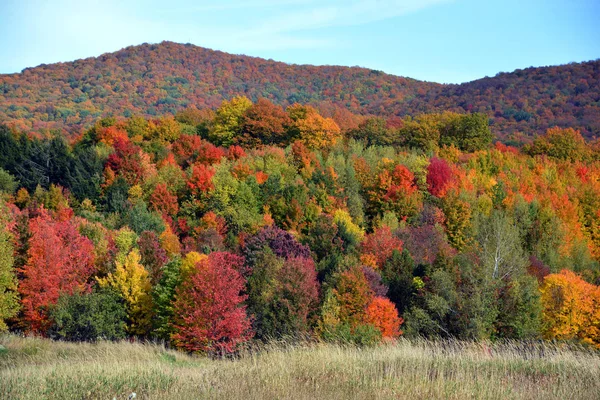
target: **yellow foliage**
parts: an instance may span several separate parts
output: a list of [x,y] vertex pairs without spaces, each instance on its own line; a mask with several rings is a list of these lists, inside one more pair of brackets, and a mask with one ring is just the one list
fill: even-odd
[[116,262],[116,267],[114,273],[110,273],[105,279],[97,278],[99,284],[103,287],[111,287],[116,290],[124,300],[126,305],[129,322],[127,328],[129,333],[135,335],[143,335],[148,333],[151,327],[152,315],[152,309],[151,284],[148,272],[140,262],[141,258],[138,249],[132,249],[123,262]]
[[325,118],[320,115],[317,110],[310,106],[304,106],[297,104],[288,107],[288,112],[293,121],[293,128],[298,136],[299,140],[305,144],[308,148],[315,149],[327,147],[334,145],[341,136],[341,132],[339,127],[332,118]]
[[333,220],[339,228],[344,230],[347,234],[351,236],[356,243],[360,242],[364,236],[364,230],[357,225],[352,221],[352,218],[348,212],[341,209],[334,211]]
[[316,330],[317,333],[322,336],[324,334],[332,332],[339,326],[341,322],[340,317],[340,311],[341,307],[335,295],[332,291],[328,291],[325,298],[321,312],[321,317],[318,322]]
[[140,185],[136,184],[129,189],[128,194],[128,199],[131,203],[135,203],[142,198],[143,194],[143,190]]
[[363,254],[360,256],[360,260],[362,265],[370,267],[374,269],[378,269],[377,260],[375,255],[371,254]]
[[194,273],[197,263],[204,261],[208,259],[207,255],[196,252],[188,252],[181,262],[180,270],[180,274],[183,281]]
[[544,283],[540,289],[543,308],[544,328],[544,336],[548,339],[565,339],[569,340],[576,339],[600,348],[600,287],[586,282],[570,270],[564,270],[557,274],[552,274],[545,277]]
[[179,254],[181,251],[181,246],[178,237],[172,232],[170,228],[168,228],[163,231],[159,237],[160,242],[162,247],[166,252],[169,257]]
[[128,227],[124,227],[117,231],[114,237],[114,241],[117,249],[117,253],[115,259],[117,262],[124,263],[127,255],[136,243],[138,238],[135,232],[134,232]]
[[451,146],[444,145],[439,149],[438,154],[439,157],[448,161],[452,163],[457,163],[462,153],[461,152],[454,144],[449,145]]
[[30,199],[30,196],[26,188],[20,188],[17,192],[14,200],[15,204],[22,208],[26,206]]

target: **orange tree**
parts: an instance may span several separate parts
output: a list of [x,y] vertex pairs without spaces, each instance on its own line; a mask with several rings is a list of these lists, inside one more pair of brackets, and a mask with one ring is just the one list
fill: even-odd
[[544,336],[548,339],[576,339],[600,348],[600,287],[590,284],[571,271],[563,270],[559,273],[546,276],[541,288],[543,309],[544,327]]

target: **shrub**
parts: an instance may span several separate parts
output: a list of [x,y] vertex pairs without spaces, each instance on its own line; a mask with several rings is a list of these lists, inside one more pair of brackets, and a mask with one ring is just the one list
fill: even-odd
[[51,313],[53,324],[49,331],[49,337],[71,341],[95,341],[100,339],[109,340],[117,340],[125,338],[126,318],[126,309],[119,295],[111,290],[100,290],[89,294],[83,293],[64,294],[60,296],[56,305],[52,308]]

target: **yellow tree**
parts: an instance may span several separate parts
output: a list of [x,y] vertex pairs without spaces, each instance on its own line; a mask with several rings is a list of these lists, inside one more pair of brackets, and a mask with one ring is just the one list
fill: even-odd
[[148,272],[140,262],[141,258],[139,251],[136,249],[132,249],[123,262],[117,261],[115,271],[111,273],[105,278],[97,278],[101,287],[111,287],[122,297],[125,302],[128,316],[128,324],[127,329],[130,334],[143,336],[148,333],[151,327],[152,311],[152,303],[150,278]]
[[563,270],[558,274],[552,274],[545,277],[544,282],[540,290],[543,309],[544,329],[544,336],[548,339],[564,339],[569,340],[576,339],[586,343],[592,344],[600,348],[600,287],[586,282],[570,270]]
[[449,241],[456,250],[462,250],[467,244],[469,239],[468,235],[471,227],[471,208],[468,203],[460,199],[454,195],[444,197],[442,204],[443,210],[446,218],[445,221],[445,226]]
[[297,138],[309,148],[315,149],[332,146],[340,138],[341,134],[339,126],[330,118],[325,118],[320,115],[317,110],[310,106],[306,106],[295,104],[286,109],[292,121],[291,132],[293,137]]
[[176,234],[172,232],[169,226],[160,234],[159,239],[162,247],[166,252],[169,257],[179,254],[181,251],[181,245],[178,238]]
[[216,115],[211,129],[208,136],[210,141],[218,145],[228,146],[232,144],[234,137],[240,134],[244,113],[252,106],[252,102],[244,96],[236,96],[230,101],[224,101],[216,111]]

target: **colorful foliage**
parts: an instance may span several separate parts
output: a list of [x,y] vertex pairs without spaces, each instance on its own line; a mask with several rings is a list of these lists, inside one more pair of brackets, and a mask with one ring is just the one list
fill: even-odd
[[140,262],[141,258],[138,249],[132,249],[126,257],[123,262],[116,261],[115,271],[104,278],[99,278],[98,283],[103,287],[110,287],[116,291],[125,302],[128,322],[127,325],[127,332],[133,335],[144,335],[148,333],[151,326],[152,310],[152,299],[150,295],[151,285],[149,274]]
[[71,294],[75,292],[84,292],[89,290],[88,280],[95,271],[93,245],[91,241],[79,234],[76,226],[72,220],[57,220],[50,215],[48,211],[42,208],[38,211],[39,215],[29,221],[29,230],[31,234],[27,261],[20,271],[22,278],[19,284],[19,289],[22,299],[24,321],[28,330],[35,333],[44,334],[50,326],[49,308],[58,301],[61,294]]
[[544,335],[550,339],[566,339],[577,340],[600,347],[600,287],[588,283],[571,271],[564,270],[557,274],[552,274],[545,277],[544,282],[540,289],[542,296],[544,327]]
[[399,328],[403,321],[398,315],[397,309],[391,301],[384,297],[375,297],[368,306],[366,310],[366,321],[374,326],[381,331],[382,337],[387,338],[395,338],[401,335],[402,332]]
[[172,341],[175,346],[190,352],[220,354],[225,354],[234,352],[253,335],[243,302],[246,298],[241,293],[244,287],[244,281],[240,273],[225,262],[223,257],[217,260],[218,253],[213,253],[207,259],[196,264],[196,270],[177,290],[175,297]]
[[402,252],[403,244],[401,240],[394,236],[390,228],[384,225],[383,227],[376,229],[373,233],[366,235],[361,243],[361,254],[364,256],[371,256],[375,262],[375,268],[380,269],[391,256],[394,250]]

